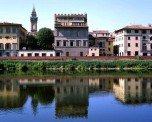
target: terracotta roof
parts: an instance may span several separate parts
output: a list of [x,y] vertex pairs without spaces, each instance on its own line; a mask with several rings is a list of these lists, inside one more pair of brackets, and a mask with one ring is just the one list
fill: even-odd
[[21,24],[15,23],[2,22],[0,22],[0,25],[20,25],[23,26]]
[[0,22],[0,26],[7,25],[11,25],[9,26],[14,25],[21,26],[23,29],[27,31],[22,25],[23,24],[14,23],[4,22]]
[[92,34],[106,34],[110,32],[107,30],[95,30],[97,31],[93,31]]
[[152,25],[147,26],[137,25],[133,25],[131,26],[126,26],[122,28],[115,31],[116,32],[120,30],[128,29],[132,29],[143,30],[152,30]]
[[123,28],[125,29],[152,29],[152,26],[146,26],[138,25],[135,25],[131,26],[127,26]]

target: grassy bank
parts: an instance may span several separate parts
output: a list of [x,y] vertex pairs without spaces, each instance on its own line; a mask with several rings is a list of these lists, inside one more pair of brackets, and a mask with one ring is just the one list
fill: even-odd
[[29,70],[25,72],[21,71],[0,71],[0,78],[1,78],[5,77],[3,78],[16,77],[14,78],[19,77],[28,77],[32,76],[41,77],[48,77],[46,76],[54,77],[58,77],[56,78],[63,77],[97,77],[101,76],[100,77],[104,76],[111,77],[111,76],[116,77],[151,77],[152,75],[152,70],[148,71],[134,70],[120,70],[122,71],[118,70],[107,70],[101,71],[103,70],[93,71],[85,71],[81,72],[77,71],[67,71],[63,70],[65,71],[49,70],[44,71],[36,70]]
[[108,69],[112,70],[125,69],[132,69],[136,70],[145,69],[145,70],[152,69],[152,61],[150,60],[131,60],[129,61],[115,60],[113,61],[1,61],[0,64],[0,70],[13,70],[18,71],[35,70],[75,70],[79,71],[94,70],[104,70]]

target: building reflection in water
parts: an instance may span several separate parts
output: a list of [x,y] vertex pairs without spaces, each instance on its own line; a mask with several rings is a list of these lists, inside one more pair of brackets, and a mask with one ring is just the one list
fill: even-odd
[[57,78],[49,77],[29,77],[25,78],[7,79],[0,79],[0,109],[6,110],[9,109],[23,108],[23,107],[29,96],[31,99],[31,106],[33,110],[33,114],[36,115],[38,111],[38,104],[45,105],[50,105],[55,99],[55,114],[57,118],[63,118],[67,117],[74,118],[87,118],[88,116],[89,97],[89,93],[94,93],[99,91],[99,95],[101,95],[100,91],[106,91],[106,93],[113,92],[116,98],[123,103],[131,104],[150,103],[152,102],[152,78],[148,78],[126,77],[109,77],[103,76],[105,77],[87,77],[65,78],[61,77]]
[[80,117],[87,117],[88,115],[88,79],[70,78],[72,79],[57,79],[54,87],[55,91],[56,109],[56,117],[59,118],[69,117],[73,118]]
[[20,79],[19,82],[21,90],[22,91],[26,92],[27,95],[31,97],[32,101],[31,99],[31,106],[33,110],[33,115],[37,116],[36,115],[38,111],[37,109],[39,102],[42,105],[48,105],[52,103],[54,99],[54,91],[53,86],[55,82],[55,79],[43,77],[41,78],[34,78],[36,77],[32,78],[33,77],[29,78]]
[[11,109],[22,108],[27,99],[27,97],[28,97],[26,93],[22,92],[20,92],[20,88],[18,82],[19,81],[13,80],[0,80],[0,108],[4,110]]
[[114,90],[115,96],[116,98],[124,103],[132,104],[147,103],[151,103],[152,101],[152,78],[139,78],[133,77],[135,78],[120,78],[116,80],[115,80],[114,84],[113,88],[114,86]]

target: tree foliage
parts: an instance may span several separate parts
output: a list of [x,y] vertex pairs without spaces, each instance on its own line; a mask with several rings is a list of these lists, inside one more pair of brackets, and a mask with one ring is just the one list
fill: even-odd
[[31,35],[29,35],[26,40],[27,48],[29,50],[33,50],[38,49],[37,40],[35,36]]
[[52,44],[54,43],[54,39],[53,32],[51,29],[47,28],[41,28],[38,32],[37,36],[38,46],[41,48],[39,49],[44,49],[44,50],[48,49],[52,49]]

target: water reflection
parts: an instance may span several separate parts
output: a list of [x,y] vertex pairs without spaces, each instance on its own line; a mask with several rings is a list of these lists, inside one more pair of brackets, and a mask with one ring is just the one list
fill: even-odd
[[88,116],[89,98],[89,94],[105,91],[105,93],[114,92],[115,98],[125,104],[136,105],[143,103],[152,103],[152,77],[115,77],[108,77],[76,77],[75,78],[69,77],[34,77],[18,78],[12,79],[14,78],[0,78],[0,110],[9,110],[18,108],[22,109],[29,97],[31,98],[31,106],[34,115],[37,115],[38,108],[38,104],[44,105],[44,106],[52,104],[55,99],[55,116],[58,118],[62,118],[66,117],[73,118],[87,118]]
[[4,110],[11,109],[22,108],[27,99],[28,95],[24,92],[20,91],[20,87],[18,83],[18,81],[10,80],[0,80],[0,108]]
[[83,78],[83,79],[76,78],[72,78],[70,79],[57,79],[55,85],[54,90],[55,90],[56,108],[56,117],[62,118],[65,117],[87,117],[88,115],[88,79]]
[[147,103],[151,103],[152,101],[152,78],[119,78],[119,79],[115,81],[113,88],[114,88],[114,91],[116,98],[124,103],[131,104]]

